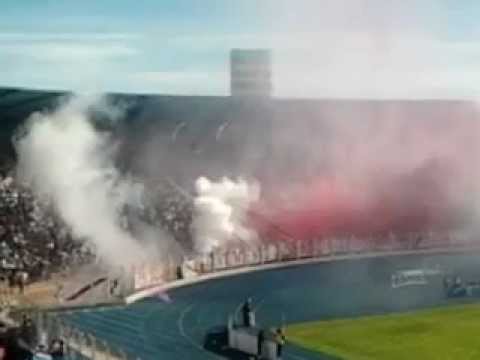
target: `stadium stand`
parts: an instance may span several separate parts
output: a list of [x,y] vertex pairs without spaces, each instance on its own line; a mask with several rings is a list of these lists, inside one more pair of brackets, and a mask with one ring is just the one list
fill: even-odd
[[[457,122],[470,120],[475,117],[474,104],[460,101],[387,101],[253,99],[222,97],[139,95],[109,94],[108,101],[126,108],[123,119],[115,123],[115,127],[98,121],[99,126],[109,126],[121,144],[118,159],[121,168],[140,177],[147,182],[151,203],[139,216],[151,223],[162,227],[171,234],[187,249],[191,246],[190,224],[192,213],[192,201],[179,193],[164,176],[168,176],[188,191],[192,190],[192,180],[200,175],[215,176],[233,175],[254,176],[266,184],[279,178],[285,179],[305,175],[302,163],[311,164],[304,153],[304,162],[286,161],[293,153],[283,140],[287,137],[301,139],[306,128],[312,137],[324,140],[328,134],[330,122],[364,121],[373,124],[386,120],[403,121],[444,122],[454,118]],[[29,190],[17,182],[12,173],[15,156],[12,138],[31,113],[52,109],[71,93],[4,88],[0,92],[0,153],[4,155],[0,162],[0,199],[0,242],[1,266],[11,274],[18,272],[26,273],[29,279],[39,279],[54,268],[56,272],[69,264],[86,263],[91,255],[89,248],[72,241],[69,231],[53,214],[44,199],[35,199]],[[153,164],[135,161],[153,150],[155,154]],[[19,276],[11,276],[10,282],[19,282]]]
[[[192,247],[190,228],[192,217],[192,202],[172,186],[171,179],[187,191],[192,191],[192,180],[201,175],[214,177],[239,175],[258,178],[265,184],[274,183],[279,178],[286,180],[302,177],[311,169],[305,169],[302,165],[315,163],[316,159],[308,159],[309,153],[302,154],[304,162],[295,161],[296,154],[288,146],[288,138],[303,139],[306,129],[311,137],[323,141],[330,130],[329,123],[361,121],[370,122],[373,130],[376,122],[385,120],[404,121],[468,121],[475,117],[474,104],[468,102],[426,101],[356,101],[264,99],[239,99],[228,97],[206,97],[109,94],[107,98],[114,104],[118,104],[126,109],[124,118],[113,126],[102,122],[102,114],[96,114],[98,127],[110,127],[121,145],[117,161],[121,169],[141,178],[148,186],[150,204],[135,215],[169,232],[186,250]],[[58,105],[70,93],[11,89],[0,89],[0,218],[0,275],[8,287],[18,287],[20,293],[28,282],[45,280],[60,272],[66,272],[93,260],[92,250],[73,238],[70,230],[54,215],[48,200],[35,198],[29,189],[15,179],[14,173],[15,155],[12,138],[31,113],[38,111],[46,111]],[[94,312],[83,315],[75,312],[64,318],[120,347],[129,342],[132,357],[137,351],[142,354],[142,359],[154,358],[160,350],[168,359],[182,353],[188,359],[203,337],[195,333],[195,344],[177,325],[179,312],[188,311],[189,304],[183,295],[195,290],[179,290],[180,301],[161,315],[174,329],[175,340],[168,340],[172,336],[156,323],[147,323],[150,338],[143,339],[139,329],[144,323],[141,313],[153,311],[152,303],[157,307],[159,301],[148,300],[126,309],[110,309],[102,313]],[[153,152],[157,155],[146,164],[137,160]],[[224,314],[235,305],[228,301],[222,305]],[[127,213],[133,209],[125,209],[125,226],[129,226]],[[112,331],[118,321],[125,323]],[[157,339],[161,345],[152,345]],[[128,330],[133,336],[125,336]]]
[[[321,141],[327,141],[331,123],[363,122],[375,129],[375,125],[389,121],[402,122],[418,121],[422,123],[442,123],[453,119],[457,122],[468,121],[476,117],[475,104],[463,101],[383,101],[276,99],[248,99],[228,97],[138,95],[111,94],[106,97],[114,104],[120,104],[126,111],[123,121],[117,122],[114,130],[122,145],[119,158],[125,167],[142,175],[158,176],[135,160],[151,147],[157,150],[155,165],[169,173],[177,180],[194,178],[200,175],[252,175],[267,180],[266,168],[273,175],[303,176],[305,169],[300,168],[302,164],[295,164],[295,169],[285,167],[286,159],[293,156],[291,149],[285,143],[287,137],[301,139],[308,135]],[[11,89],[0,89],[0,114],[2,121],[0,132],[1,153],[13,160],[14,154],[11,138],[14,132],[32,112],[53,109],[68,93]]]

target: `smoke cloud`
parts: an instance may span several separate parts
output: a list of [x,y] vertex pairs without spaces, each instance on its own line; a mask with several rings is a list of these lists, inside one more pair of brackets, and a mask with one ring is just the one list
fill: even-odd
[[[248,201],[245,228],[251,228],[263,239],[287,238],[308,239],[313,237],[350,235],[387,239],[392,232],[403,238],[430,233],[463,233],[474,234],[478,231],[480,178],[478,163],[480,126],[480,113],[476,103],[467,101],[349,100],[287,100],[273,99],[263,103],[253,101],[242,107],[232,105],[227,117],[222,109],[198,108],[176,113],[176,107],[164,105],[162,109],[177,120],[167,128],[169,117],[161,114],[164,127],[149,131],[148,138],[155,138],[148,145],[148,149],[136,158],[143,160],[153,176],[161,176],[160,172],[168,172],[175,179],[183,178],[185,188],[190,189],[192,180],[204,175],[209,179],[218,179],[227,174],[231,178],[256,179],[261,189],[258,200]],[[205,251],[231,236],[221,225],[227,210],[209,197],[210,193],[199,189],[200,180],[195,188],[197,197],[194,232],[197,250]],[[226,116],[220,121],[210,120],[218,116]],[[214,138],[220,129],[224,130],[219,138]],[[170,134],[176,134],[175,142],[171,141]],[[152,122],[157,118],[153,116],[145,118]],[[197,201],[205,196],[209,202]],[[218,231],[223,235],[211,235]],[[202,205],[210,210],[201,210]]]
[[212,181],[204,177],[201,177],[196,180],[195,186],[196,192],[196,196],[194,200],[194,218],[192,226],[195,250],[202,253],[206,253],[211,251],[218,247],[223,246],[231,242],[250,242],[256,240],[256,233],[246,225],[247,216],[248,210],[251,204],[259,199],[259,188],[257,184],[248,183],[242,179],[235,181],[228,178],[224,178],[217,182]]
[[121,209],[127,204],[138,201],[138,188],[128,178],[122,177],[115,167],[113,160],[116,148],[108,134],[97,131],[89,116],[89,111],[95,106],[104,113],[114,117],[119,115],[118,109],[111,107],[104,101],[95,97],[73,97],[53,112],[35,113],[28,120],[25,127],[16,140],[16,146],[18,157],[18,176],[30,185],[37,195],[48,197],[65,223],[69,225],[75,237],[87,240],[94,248],[99,256],[110,265],[127,265],[146,258],[145,246],[132,237],[120,224]]
[[[478,108],[473,103],[437,102],[363,102],[340,102],[323,113],[317,112],[315,122],[295,121],[295,127],[285,122],[276,127],[273,133],[274,150],[280,164],[269,187],[262,186],[263,199],[253,206],[252,219],[258,232],[267,238],[279,237],[279,227],[296,239],[340,235],[385,238],[392,232],[405,239],[412,234],[426,234],[430,232],[446,234],[454,232],[474,234],[478,228],[480,177],[477,160],[480,149],[478,138],[480,133]],[[345,111],[348,106],[358,109],[356,113]],[[264,213],[264,217],[255,217],[255,213]]]

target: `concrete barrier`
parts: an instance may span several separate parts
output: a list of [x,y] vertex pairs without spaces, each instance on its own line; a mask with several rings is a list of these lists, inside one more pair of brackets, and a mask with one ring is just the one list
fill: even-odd
[[400,250],[392,251],[384,251],[360,253],[324,256],[312,258],[291,259],[293,260],[264,264],[253,264],[235,268],[210,273],[187,279],[177,280],[161,284],[157,284],[147,288],[138,290],[130,295],[126,296],[124,300],[126,304],[130,304],[145,298],[151,297],[160,292],[165,292],[177,288],[188,286],[207,281],[229,277],[257,271],[263,271],[304,265],[308,264],[323,263],[335,261],[373,258],[380,257],[392,257],[396,256],[437,254],[460,253],[475,251],[480,251],[480,246],[468,246],[455,248],[449,247],[430,249]]

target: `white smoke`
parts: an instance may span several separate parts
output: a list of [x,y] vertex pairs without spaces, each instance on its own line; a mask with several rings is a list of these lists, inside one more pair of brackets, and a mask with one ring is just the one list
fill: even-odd
[[202,177],[196,180],[196,196],[194,200],[195,215],[192,225],[195,250],[202,253],[206,253],[211,251],[230,242],[240,241],[249,242],[254,241],[257,237],[255,232],[246,226],[247,211],[251,203],[259,199],[259,188],[257,184],[248,183],[241,179],[234,181],[228,178],[224,178],[218,182],[214,182],[204,177]]
[[120,209],[133,198],[138,198],[138,189],[128,179],[122,178],[114,165],[113,157],[115,148],[107,135],[97,131],[88,116],[88,110],[93,106],[100,106],[103,113],[111,115],[116,113],[97,98],[74,97],[53,112],[33,114],[28,120],[26,128],[16,141],[16,147],[18,155],[18,176],[29,184],[37,195],[46,196],[51,199],[59,215],[71,228],[75,237],[86,239],[96,250],[98,256],[112,266],[127,265],[143,258],[146,252],[140,244],[126,231],[120,225]]

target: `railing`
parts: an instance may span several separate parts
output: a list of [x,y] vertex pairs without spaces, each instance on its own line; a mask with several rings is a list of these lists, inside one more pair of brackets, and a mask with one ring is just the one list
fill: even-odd
[[33,353],[39,345],[44,345],[47,349],[52,341],[61,339],[63,343],[64,357],[65,360],[92,360],[96,359],[109,360],[128,360],[129,358],[123,350],[110,346],[107,342],[97,338],[92,334],[79,329],[65,321],[59,314],[41,311],[31,311],[29,315],[33,320],[34,328],[28,332],[22,331],[22,326],[20,331],[23,346],[29,348]]
[[211,253],[203,255],[198,255],[189,259],[184,259],[181,263],[169,260],[162,264],[150,264],[137,267],[125,272],[129,276],[123,281],[130,285],[124,289],[133,292],[150,287],[184,278],[201,276],[206,274],[239,268],[256,266],[264,264],[284,263],[295,260],[306,259],[325,259],[340,255],[351,255],[383,253],[396,253],[402,251],[411,251],[445,249],[459,249],[471,247],[476,244],[469,239],[458,236],[446,235],[429,236],[420,240],[413,234],[407,238],[398,239],[392,236],[386,240],[378,241],[374,239],[361,239],[346,236],[342,238],[322,239],[314,239],[310,241],[301,241],[265,242],[258,244],[246,244],[242,243],[226,248],[218,249]]

